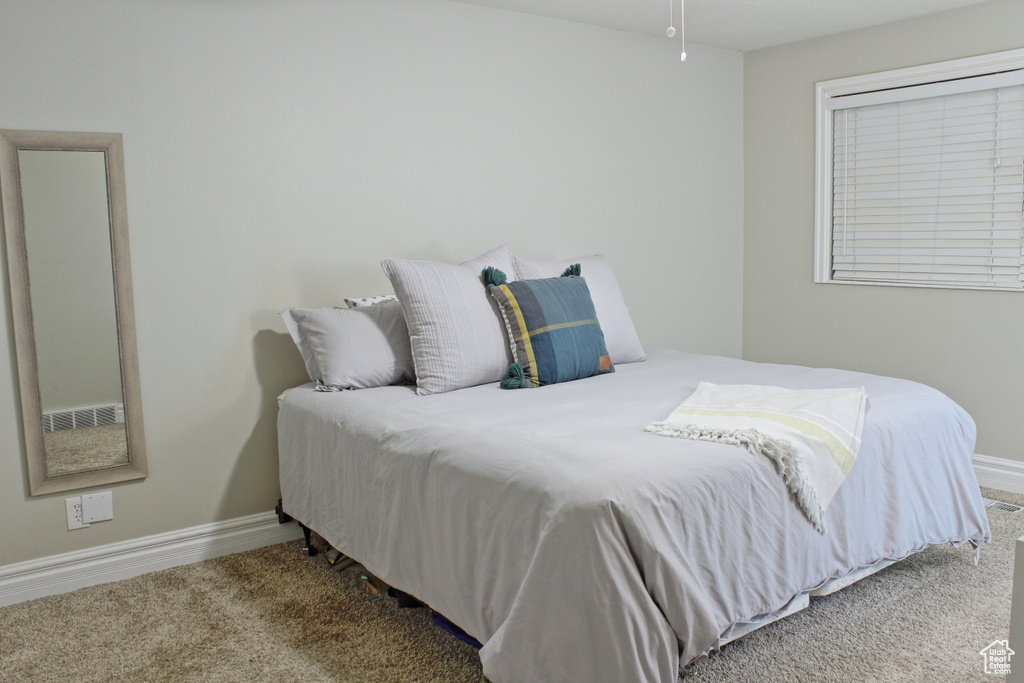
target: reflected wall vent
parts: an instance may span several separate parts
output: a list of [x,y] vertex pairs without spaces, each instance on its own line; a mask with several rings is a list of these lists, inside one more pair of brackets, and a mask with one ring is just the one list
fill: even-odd
[[982,498],[986,507],[1009,512],[1016,512],[1022,509],[1021,506],[1001,501],[986,498]]
[[45,412],[43,414],[44,432],[48,432],[120,423],[124,423],[124,405],[119,403]]

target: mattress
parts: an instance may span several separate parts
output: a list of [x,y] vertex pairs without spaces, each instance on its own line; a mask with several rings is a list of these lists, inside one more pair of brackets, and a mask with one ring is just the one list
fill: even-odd
[[[280,399],[279,430],[281,484],[284,510],[388,583],[423,600],[479,640],[483,671],[494,683],[583,682],[675,682],[680,667],[755,625],[800,608],[814,591],[822,592],[936,543],[980,545],[991,537],[972,464],[976,426],[966,412],[937,390],[909,381],[837,370],[766,364],[655,349],[645,362],[617,366],[615,373],[534,389],[506,391],[493,384],[419,397],[411,386],[395,386],[336,393],[315,392],[312,384],[290,390]],[[647,423],[665,418],[702,381],[792,388],[865,387],[868,396],[861,452],[827,511],[827,533],[820,535],[800,512],[769,461],[732,445],[660,437],[643,431]]]

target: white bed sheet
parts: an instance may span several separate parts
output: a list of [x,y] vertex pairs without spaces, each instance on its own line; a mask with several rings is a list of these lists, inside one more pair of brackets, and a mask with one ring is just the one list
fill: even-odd
[[[933,543],[988,543],[990,534],[972,463],[975,424],[962,409],[938,391],[913,382],[844,371],[764,364],[664,350],[651,350],[647,362],[618,366],[615,373],[537,389],[506,391],[494,384],[420,397],[409,387],[387,387],[340,393],[314,392],[311,384],[288,391],[280,403],[279,432],[283,509],[385,581],[424,600],[482,642],[480,654],[485,674],[495,683],[584,682],[675,682],[679,667],[715,647],[737,626],[779,612],[824,583],[886,560],[900,559]],[[821,537],[795,506],[770,462],[731,445],[658,437],[642,429],[676,407],[700,382],[762,384],[791,388],[866,387],[868,399],[861,454],[827,512],[828,533]]]

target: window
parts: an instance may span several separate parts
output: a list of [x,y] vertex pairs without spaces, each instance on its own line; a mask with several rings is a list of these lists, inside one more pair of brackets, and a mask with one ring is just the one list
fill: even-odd
[[826,282],[996,289],[1024,291],[1024,49],[998,54],[817,84],[817,204],[815,254],[815,282]]

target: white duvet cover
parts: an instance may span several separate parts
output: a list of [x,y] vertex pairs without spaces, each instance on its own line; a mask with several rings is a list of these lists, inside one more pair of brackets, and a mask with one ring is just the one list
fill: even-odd
[[[283,509],[388,583],[423,600],[484,643],[480,653],[485,674],[496,683],[643,683],[676,681],[678,668],[719,644],[737,625],[779,612],[820,585],[885,560],[900,559],[933,543],[989,542],[987,519],[971,463],[976,429],[969,415],[938,391],[909,381],[834,370],[763,364],[656,349],[645,362],[618,366],[615,373],[542,388],[508,391],[494,384],[421,397],[410,387],[386,387],[339,393],[315,392],[312,384],[291,390],[282,398],[279,423]],[[700,381],[795,388],[866,387],[867,407],[859,457],[827,510],[827,534],[819,535],[795,505],[771,462],[736,446],[661,437],[644,432],[644,425],[662,418],[693,392]]]

